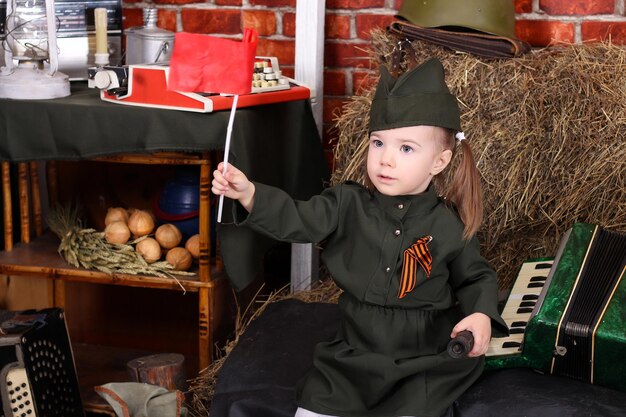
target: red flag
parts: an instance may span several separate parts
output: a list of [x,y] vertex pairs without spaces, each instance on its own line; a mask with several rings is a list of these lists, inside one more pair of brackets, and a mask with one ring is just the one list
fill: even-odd
[[194,34],[182,32],[176,33],[173,52],[171,57],[168,81],[168,90],[173,90],[185,92],[198,92],[236,94],[246,94],[251,92],[252,76],[258,38],[257,32],[252,29],[245,29],[242,42],[238,41],[200,34]]

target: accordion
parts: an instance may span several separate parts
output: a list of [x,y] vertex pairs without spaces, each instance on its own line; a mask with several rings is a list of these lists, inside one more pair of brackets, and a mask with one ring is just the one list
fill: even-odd
[[620,390],[626,392],[626,363],[623,359],[626,351],[626,234],[607,230],[595,225],[577,223],[565,235],[554,259],[542,259],[524,263],[516,280],[501,315],[511,330],[509,338],[492,338],[486,360],[486,369],[515,367],[529,367],[542,372],[568,377]]
[[82,405],[72,351],[62,310],[57,307],[38,311],[32,310],[17,313],[11,312],[0,315],[0,417],[85,417]]

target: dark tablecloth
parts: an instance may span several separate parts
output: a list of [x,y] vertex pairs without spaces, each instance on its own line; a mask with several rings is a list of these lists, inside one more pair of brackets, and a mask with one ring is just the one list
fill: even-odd
[[[90,89],[83,83],[74,83],[71,96],[50,100],[0,100],[0,160],[16,162],[39,160],[72,160],[123,153],[146,153],[160,151],[202,151],[223,149],[226,135],[229,111],[199,113],[122,105],[99,100],[99,90]],[[234,121],[232,136],[230,161],[255,180],[280,187],[296,198],[305,199],[320,191],[328,177],[328,169],[319,137],[312,114],[309,99],[237,109]],[[224,207],[224,224],[218,228],[226,270],[237,288],[243,288],[253,279],[265,249],[272,245],[272,241],[252,235],[250,231],[229,226],[230,205]]]

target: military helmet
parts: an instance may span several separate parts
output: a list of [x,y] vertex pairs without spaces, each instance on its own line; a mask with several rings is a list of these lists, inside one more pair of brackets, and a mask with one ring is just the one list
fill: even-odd
[[491,34],[515,39],[515,9],[513,0],[405,0],[397,15],[407,20],[415,25],[430,28],[448,26],[467,28]]

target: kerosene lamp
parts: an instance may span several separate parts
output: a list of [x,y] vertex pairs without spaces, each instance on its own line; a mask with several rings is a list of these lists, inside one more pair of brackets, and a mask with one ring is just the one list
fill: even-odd
[[54,0],[8,0],[7,5],[5,35],[2,44],[4,50],[5,66],[0,69],[0,98],[23,99],[46,99],[69,96],[70,92],[70,86],[68,76],[58,71],[58,52],[56,38],[57,23],[55,13]]

